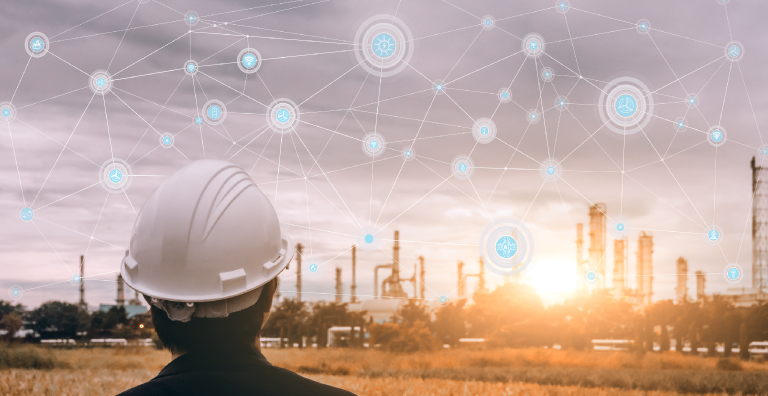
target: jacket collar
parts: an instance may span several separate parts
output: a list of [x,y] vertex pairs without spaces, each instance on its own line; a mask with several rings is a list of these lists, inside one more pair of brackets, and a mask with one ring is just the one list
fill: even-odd
[[156,378],[160,378],[186,372],[199,371],[219,370],[231,367],[258,366],[272,366],[256,347],[237,347],[239,348],[209,349],[186,353],[173,360],[163,368]]

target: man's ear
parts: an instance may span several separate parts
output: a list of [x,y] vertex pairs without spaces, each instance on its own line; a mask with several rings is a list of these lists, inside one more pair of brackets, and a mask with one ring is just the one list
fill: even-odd
[[258,301],[257,301],[256,305],[258,305],[261,312],[270,312],[271,310],[274,295],[277,288],[277,277],[263,286],[263,289]]

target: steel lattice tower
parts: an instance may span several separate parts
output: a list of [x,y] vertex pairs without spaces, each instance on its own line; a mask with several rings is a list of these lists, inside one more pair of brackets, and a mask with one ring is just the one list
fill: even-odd
[[753,199],[752,208],[752,232],[753,252],[752,275],[752,287],[761,290],[768,289],[768,179],[768,173],[763,174],[763,167],[757,167],[755,163],[755,158],[753,157],[751,162]]

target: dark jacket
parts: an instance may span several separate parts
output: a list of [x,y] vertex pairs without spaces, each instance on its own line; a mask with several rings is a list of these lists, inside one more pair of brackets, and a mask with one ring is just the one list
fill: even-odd
[[186,396],[201,395],[253,395],[286,396],[290,395],[337,396],[355,396],[349,392],[313,381],[285,369],[272,366],[256,348],[233,351],[194,352],[185,354],[173,360],[154,378],[148,382],[121,393],[119,396],[161,396],[182,395]]

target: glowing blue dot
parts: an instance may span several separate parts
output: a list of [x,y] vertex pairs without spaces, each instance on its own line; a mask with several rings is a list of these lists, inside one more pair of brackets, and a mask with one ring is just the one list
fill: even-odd
[[203,118],[201,117],[196,117],[195,119],[195,123],[199,125],[202,124],[203,120]]
[[637,109],[637,103],[635,98],[631,95],[626,94],[621,96],[616,100],[615,108],[618,114],[624,117],[628,117],[633,115]]
[[44,43],[42,39],[38,37],[34,37],[30,42],[30,48],[33,52],[37,53],[41,52],[44,48]]
[[678,121],[677,124],[678,129],[683,129],[685,126],[685,122],[683,121]]
[[189,14],[187,18],[187,19],[190,23],[194,23],[196,20],[196,16],[193,14]]
[[497,240],[495,248],[498,255],[504,259],[508,259],[515,255],[518,249],[518,245],[516,240],[510,236],[503,236]]
[[410,157],[412,155],[411,151],[406,151],[406,156]]
[[762,148],[760,151],[762,156],[764,157],[768,156],[768,148]]
[[375,140],[373,140],[369,142],[369,147],[372,149],[376,149],[378,146],[378,142]]
[[708,239],[713,242],[715,242],[719,240],[720,236],[720,232],[716,229],[710,229],[710,230],[708,233]]
[[109,180],[113,183],[118,183],[122,180],[123,176],[123,173],[118,169],[113,169],[109,172],[108,176]]
[[371,234],[366,234],[364,238],[365,243],[370,244],[374,241],[374,236]]
[[731,58],[738,58],[741,53],[741,48],[737,45],[731,45],[728,50],[728,53]]
[[286,109],[282,108],[277,111],[276,116],[278,122],[283,123],[283,124],[288,122],[289,121],[291,116],[289,111]]
[[34,212],[31,208],[27,207],[23,207],[20,212],[20,216],[23,221],[28,222],[32,220],[34,216]]
[[688,103],[692,105],[695,105],[697,100],[695,97],[689,97],[688,99]]
[[587,279],[590,281],[594,281],[596,277],[596,274],[593,272],[588,272],[587,275]]
[[448,300],[448,297],[444,295],[440,295],[442,296],[439,296],[439,302],[442,304],[446,304]]
[[546,170],[549,175],[553,175],[555,172],[555,168],[550,166]]
[[318,266],[316,264],[312,263],[313,264],[310,264],[309,268],[311,272],[316,272],[318,270]]
[[740,275],[740,271],[737,268],[733,267],[728,270],[727,275],[729,279],[734,280],[738,279]]
[[221,116],[221,109],[218,105],[213,105],[208,108],[207,113],[210,119],[216,120],[220,118]]
[[162,141],[165,146],[170,145],[172,143],[172,139],[168,136],[164,136]]
[[72,280],[74,281],[72,282],[79,283],[81,281],[81,277],[78,275],[73,275]]
[[194,72],[194,71],[196,68],[194,63],[190,63],[186,65],[188,66],[186,67],[189,72]]
[[536,50],[538,47],[538,43],[535,41],[531,41],[529,44],[529,48],[532,50]]
[[242,57],[241,61],[243,65],[247,68],[253,68],[257,63],[257,57],[251,53],[247,53]]
[[566,10],[568,6],[567,7],[567,3],[563,2],[562,2],[560,3],[559,4],[559,8],[564,11]]
[[716,129],[715,130],[711,132],[710,137],[713,142],[718,143],[722,141],[724,136],[722,132],[720,130]]
[[96,82],[97,86],[101,87],[105,86],[106,82],[104,78],[98,78]]
[[459,171],[464,172],[467,170],[467,165],[463,163],[461,163],[458,167]]
[[506,92],[502,92],[502,97],[506,99],[509,96],[508,92],[504,91]]
[[442,91],[443,89],[443,84],[439,83],[435,85],[436,90],[438,91]]
[[7,118],[10,117],[11,112],[9,108],[3,108],[2,111],[2,115]]
[[486,135],[490,132],[489,131],[488,127],[484,126],[482,128],[481,126],[480,132],[482,135]]
[[622,223],[619,223],[616,225],[616,229],[619,231],[624,231],[625,227],[626,226]]
[[396,46],[394,38],[390,34],[386,33],[380,33],[374,38],[373,43],[373,50],[375,54],[382,58],[390,57],[395,51]]
[[566,101],[564,100],[559,100],[558,102],[558,106],[562,108],[564,108],[566,104]]
[[648,27],[649,26],[645,23],[641,23],[639,26],[639,27],[641,31],[646,31]]
[[21,294],[21,290],[19,288],[15,287],[13,289],[12,287],[11,293],[13,297],[17,297]]

